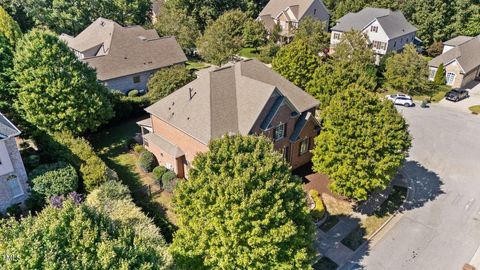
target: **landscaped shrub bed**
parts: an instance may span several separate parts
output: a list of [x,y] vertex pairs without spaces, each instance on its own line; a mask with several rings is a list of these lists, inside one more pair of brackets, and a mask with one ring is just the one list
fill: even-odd
[[175,172],[171,171],[167,171],[167,172],[163,174],[162,179],[162,185],[165,190],[172,193],[176,185],[177,181]]
[[162,181],[162,179],[163,175],[169,170],[166,167],[162,166],[158,166],[153,169],[152,174],[155,180],[159,183],[163,182]]
[[316,220],[318,220],[322,219],[325,215],[325,208],[322,200],[318,193],[318,192],[319,191],[311,189],[313,190],[309,190],[309,194],[314,202],[315,203],[315,207],[311,210],[312,217]]
[[74,167],[64,162],[57,162],[57,163],[41,165],[35,169],[30,173],[29,178],[33,185],[33,191],[36,192],[46,199],[54,195],[64,195],[77,190],[78,184],[78,178],[77,173]]
[[139,160],[139,165],[144,172],[152,172],[152,170],[156,167],[158,163],[154,154],[148,151],[144,151],[140,153]]

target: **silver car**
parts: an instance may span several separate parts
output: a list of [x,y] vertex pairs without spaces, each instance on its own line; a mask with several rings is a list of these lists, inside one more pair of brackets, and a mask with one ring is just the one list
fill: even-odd
[[391,95],[387,95],[386,98],[391,101],[396,105],[401,105],[406,107],[410,107],[414,106],[413,100],[412,100],[411,96],[402,94],[393,94]]

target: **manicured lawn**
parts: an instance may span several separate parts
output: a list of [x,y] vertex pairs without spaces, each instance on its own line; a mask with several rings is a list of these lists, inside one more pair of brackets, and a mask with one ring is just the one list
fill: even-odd
[[477,105],[469,107],[469,109],[472,113],[479,114],[480,114],[480,105]]
[[134,119],[124,123],[102,130],[91,136],[90,141],[99,155],[111,169],[117,172],[120,180],[129,187],[135,202],[150,217],[152,217],[155,223],[161,230],[167,241],[171,241],[173,232],[175,229],[174,223],[176,220],[174,214],[171,210],[171,195],[166,192],[162,192],[149,197],[145,189],[145,185],[152,185],[154,181],[149,174],[143,172],[137,165],[137,157],[135,153],[128,148],[128,144],[139,130],[136,122],[142,119]]
[[257,51],[256,48],[243,48],[239,53],[240,56],[248,58],[258,58],[260,55],[260,50]]
[[311,267],[316,270],[335,270],[338,266],[337,264],[327,257],[324,256]]
[[[451,88],[447,86],[440,86],[438,90],[430,96],[431,95],[414,95],[413,94],[412,99],[418,101],[422,101],[428,99],[432,102],[436,103],[443,99],[445,95]],[[380,93],[378,93],[379,97],[383,98],[387,95],[402,93],[394,90],[388,90]]]
[[198,70],[206,68],[210,66],[206,63],[195,60],[189,60],[191,61],[187,61],[186,66],[187,69],[190,70]]

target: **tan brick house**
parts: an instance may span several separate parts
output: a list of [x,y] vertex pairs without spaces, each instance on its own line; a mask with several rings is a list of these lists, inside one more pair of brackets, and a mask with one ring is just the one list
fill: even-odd
[[155,154],[160,164],[175,171],[179,177],[185,177],[197,152],[207,152],[210,140],[229,134],[256,134],[269,137],[274,141],[275,149],[282,152],[294,169],[309,162],[312,157],[313,139],[320,133],[320,126],[314,116],[320,102],[257,60],[245,60],[232,65],[200,71],[197,79],[164,98],[146,109],[151,118],[138,123],[142,129],[145,147]]

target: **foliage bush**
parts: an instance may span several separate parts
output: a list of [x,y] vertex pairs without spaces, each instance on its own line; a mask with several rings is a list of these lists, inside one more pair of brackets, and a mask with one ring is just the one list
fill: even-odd
[[152,172],[152,170],[156,167],[158,163],[154,154],[148,151],[145,151],[141,153],[139,157],[139,165],[142,169],[143,171],[148,172]]
[[130,90],[127,95],[129,97],[135,97],[139,96],[139,91],[135,89],[131,90]]
[[64,195],[77,190],[78,186],[78,176],[75,168],[71,165],[64,162],[57,162],[57,163],[41,165],[35,169],[30,173],[29,178],[33,185],[32,189],[46,199],[47,199],[54,195]]
[[162,166],[158,166],[153,169],[152,173],[155,180],[160,183],[161,182],[163,178],[162,179],[163,175],[169,170],[166,167]]
[[176,185],[177,181],[175,172],[169,170],[165,172],[162,177],[162,185],[165,190],[172,193]]
[[83,181],[84,187],[87,191],[91,191],[97,186],[106,181],[112,179],[117,179],[115,173],[97,156],[89,142],[85,138],[75,137],[69,132],[59,132],[52,135],[49,135],[43,132],[36,132],[34,135],[34,139],[42,152],[42,154],[48,156],[52,162],[60,161],[64,161],[74,166],[77,171],[80,172],[80,177]]
[[280,46],[273,42],[269,42],[264,46],[262,47],[260,51],[260,56],[257,58],[261,61],[265,63],[270,63],[273,61],[272,60],[280,49]]
[[434,83],[437,85],[445,85],[446,81],[446,79],[444,65],[445,64],[441,63],[440,64],[435,74],[434,79]]
[[136,154],[140,154],[145,151],[146,151],[146,150],[143,145],[137,144],[133,147],[134,152],[138,153]]
[[191,72],[181,65],[171,66],[173,67],[164,68],[158,71],[152,76],[148,79],[148,90],[147,96],[150,100],[151,104],[167,96],[172,93],[179,88],[187,84],[197,77]]
[[115,115],[110,121],[110,123],[115,122],[121,122],[136,117],[140,116],[145,114],[144,108],[152,104],[146,95],[136,97],[132,97],[126,96],[120,91],[112,90],[110,96],[110,100],[112,104]]
[[316,220],[318,220],[322,219],[325,215],[325,207],[321,198],[317,190],[312,190],[314,189],[308,191],[308,193],[312,199],[315,205],[315,206],[312,210],[311,208],[311,213],[312,217]]

